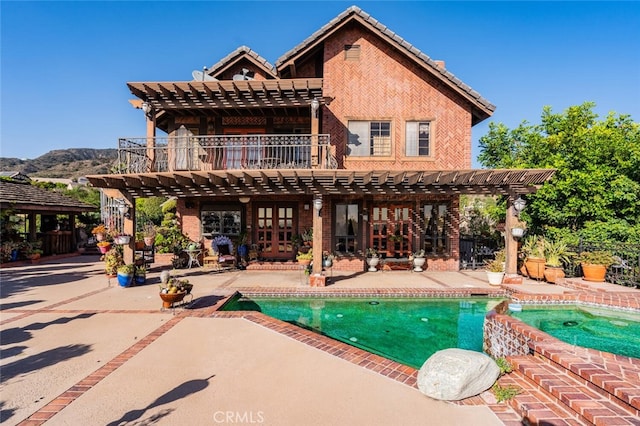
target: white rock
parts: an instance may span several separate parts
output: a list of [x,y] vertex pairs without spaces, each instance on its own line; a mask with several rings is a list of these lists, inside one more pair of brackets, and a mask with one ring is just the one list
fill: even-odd
[[477,395],[490,388],[500,375],[500,367],[487,355],[473,351],[453,348],[439,351],[426,360],[418,372],[417,383],[419,390],[424,394],[435,399],[444,400],[458,400]]

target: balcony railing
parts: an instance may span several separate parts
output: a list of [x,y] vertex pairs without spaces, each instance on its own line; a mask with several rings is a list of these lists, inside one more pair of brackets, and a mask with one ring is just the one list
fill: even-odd
[[251,169],[337,169],[337,163],[330,144],[330,134],[306,135],[286,135],[220,135],[146,138],[119,138],[118,158],[119,162],[118,173],[135,173]]

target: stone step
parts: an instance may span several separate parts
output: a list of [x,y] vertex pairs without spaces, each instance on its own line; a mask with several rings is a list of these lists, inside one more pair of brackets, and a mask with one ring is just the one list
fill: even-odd
[[[601,389],[592,384],[588,385],[586,380],[557,365],[552,365],[551,361],[540,356],[511,356],[506,358],[513,364],[515,375],[512,373],[504,377],[514,376],[514,381],[519,378],[518,374],[524,377],[530,382],[531,387],[525,391],[529,395],[535,395],[538,401],[533,403],[523,395],[518,395],[511,403],[515,410],[519,410],[528,418],[544,416],[546,411],[554,412],[561,409],[570,413],[565,418],[582,423],[565,423],[569,424],[628,425],[640,425],[640,420],[635,409],[624,401],[611,394],[605,389]],[[543,412],[537,404],[545,399]],[[537,422],[550,420],[541,417]],[[519,385],[526,383],[519,379]]]

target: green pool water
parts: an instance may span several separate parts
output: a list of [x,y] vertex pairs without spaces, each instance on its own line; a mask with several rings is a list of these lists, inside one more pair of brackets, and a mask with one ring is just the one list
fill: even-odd
[[637,358],[640,358],[640,315],[635,313],[575,305],[546,306],[524,305],[522,312],[511,312],[512,316],[550,335],[570,344]]
[[351,345],[418,369],[435,352],[448,348],[460,348],[482,352],[483,322],[485,316],[501,299],[474,297],[461,299],[457,298],[434,299],[364,298],[295,299],[289,298],[237,298],[226,305],[223,310],[246,310],[259,311],[267,315],[314,331]]

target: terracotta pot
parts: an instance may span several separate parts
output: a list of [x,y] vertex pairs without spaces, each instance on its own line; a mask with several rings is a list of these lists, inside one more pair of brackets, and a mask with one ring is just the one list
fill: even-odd
[[544,276],[547,282],[555,284],[556,283],[558,279],[566,277],[564,271],[562,267],[553,267],[547,266],[544,272]]
[[98,246],[100,253],[105,254],[111,249],[111,245],[109,244],[110,245]]
[[525,260],[525,264],[529,277],[533,279],[543,279],[544,277],[545,264],[546,260],[543,258],[528,258]]
[[143,238],[145,246],[149,247],[153,245],[154,241],[154,237],[145,237]]
[[186,294],[186,292],[180,292],[171,294],[167,293],[160,293],[160,296],[163,302],[163,308],[170,308],[174,305],[172,304],[182,301]]
[[581,263],[584,278],[586,281],[597,282],[604,282],[606,274],[607,268],[606,266],[602,265],[583,263]]
[[298,263],[301,265],[306,266],[310,265],[311,261],[311,259],[298,259]]

